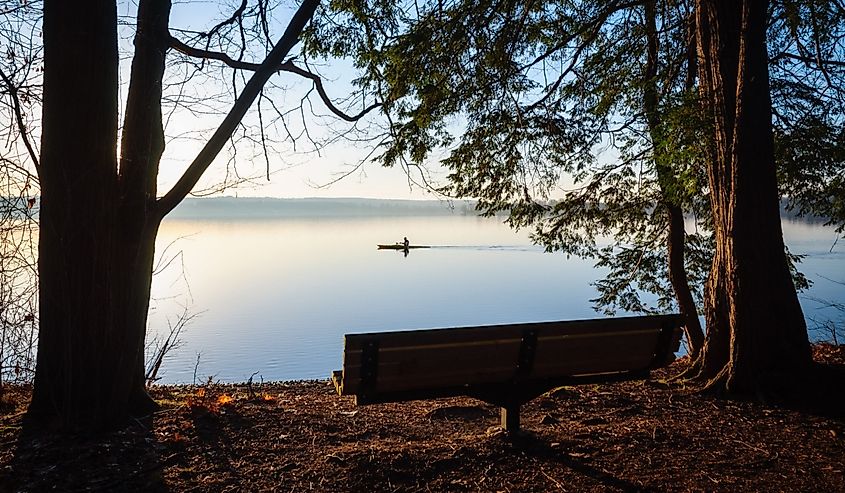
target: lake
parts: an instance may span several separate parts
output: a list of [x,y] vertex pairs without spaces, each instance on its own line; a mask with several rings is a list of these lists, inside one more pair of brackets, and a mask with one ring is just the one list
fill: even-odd
[[[515,232],[502,223],[502,218],[478,218],[460,203],[453,209],[435,202],[411,203],[402,201],[210,199],[188,201],[163,222],[156,247],[161,266],[154,279],[149,333],[163,335],[185,309],[193,317],[181,333],[181,346],[169,354],[160,371],[161,383],[189,383],[212,376],[222,382],[246,381],[253,374],[266,381],[327,378],[331,370],[340,369],[344,333],[525,322],[598,317],[589,300],[597,295],[590,283],[603,275],[590,261],[547,253],[529,241],[527,231]],[[845,247],[834,244],[836,233],[818,224],[784,221],[785,235],[792,252],[807,255],[801,269],[816,284],[801,297],[808,320],[838,316],[810,298],[845,301],[845,287],[832,281],[845,281]],[[433,248],[404,252],[377,250],[376,244],[400,241],[404,237]]]

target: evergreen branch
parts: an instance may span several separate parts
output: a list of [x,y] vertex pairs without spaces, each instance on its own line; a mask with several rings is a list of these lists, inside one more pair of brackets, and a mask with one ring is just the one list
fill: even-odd
[[593,19],[585,24],[583,29],[576,30],[528,63],[519,68],[522,71],[536,65],[567,46],[572,41],[582,36],[589,31],[594,31],[582,44],[582,46],[590,43],[610,16],[618,12],[626,9],[643,5],[644,0],[636,0],[628,2],[613,3],[607,8],[601,12]]

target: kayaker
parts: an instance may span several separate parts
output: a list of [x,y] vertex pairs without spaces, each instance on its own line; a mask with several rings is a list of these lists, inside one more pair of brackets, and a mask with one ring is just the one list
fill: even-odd
[[410,245],[409,241],[407,237],[404,237],[403,246],[404,249],[407,250],[409,249],[409,245]]

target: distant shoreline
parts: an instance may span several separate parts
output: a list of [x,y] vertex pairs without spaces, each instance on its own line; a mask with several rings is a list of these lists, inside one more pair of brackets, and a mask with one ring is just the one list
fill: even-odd
[[[480,215],[476,208],[477,200],[436,200],[356,198],[350,197],[327,198],[223,197],[189,197],[177,206],[165,219],[257,219],[295,217],[377,217],[475,216]],[[781,199],[781,219],[812,224],[824,224],[828,222],[828,218],[813,216],[802,216],[786,208],[787,202]],[[507,217],[507,212],[499,212],[496,216]]]
[[[316,197],[294,198],[260,197],[188,197],[166,216],[164,221],[176,219],[252,219],[324,217],[414,217],[449,216],[476,216],[481,214],[476,209],[477,201],[461,199],[393,199],[342,197]],[[3,198],[12,208],[12,216],[21,219],[37,220],[40,197],[34,197],[35,201],[30,209],[23,197]],[[793,209],[788,209],[786,199],[781,199],[781,220],[823,225],[828,224],[829,218],[799,214]],[[496,217],[507,217],[507,211],[496,213]]]
[[443,200],[377,199],[353,198],[256,198],[215,197],[211,198],[189,198],[182,202],[165,219],[218,219],[296,217],[339,217],[384,216],[428,216],[477,215],[474,201],[458,200],[451,201]]

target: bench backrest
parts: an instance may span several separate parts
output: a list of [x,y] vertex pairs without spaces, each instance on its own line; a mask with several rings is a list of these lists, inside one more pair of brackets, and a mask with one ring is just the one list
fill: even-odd
[[662,365],[673,344],[674,331],[684,322],[680,315],[647,316],[439,329],[350,334],[345,335],[342,382],[339,391],[344,395],[367,393],[396,392],[445,387],[494,383],[519,379],[529,380],[584,375],[646,370]]

